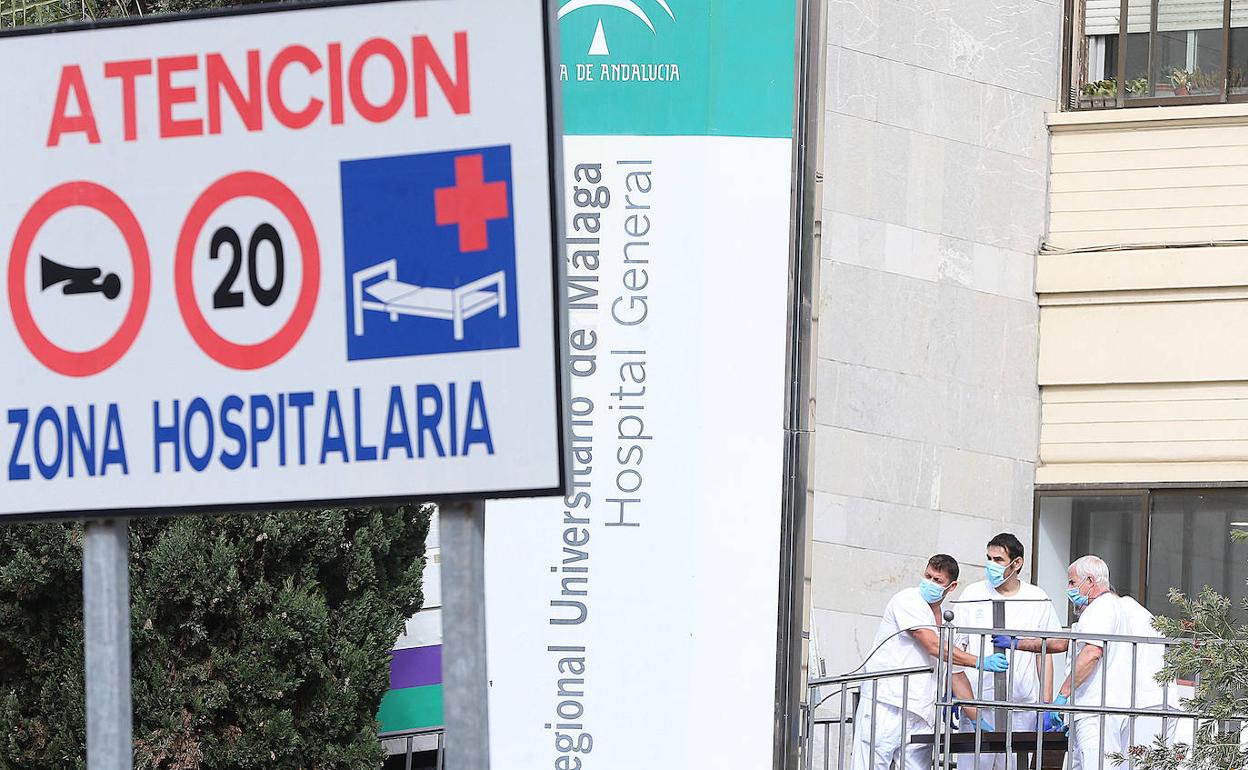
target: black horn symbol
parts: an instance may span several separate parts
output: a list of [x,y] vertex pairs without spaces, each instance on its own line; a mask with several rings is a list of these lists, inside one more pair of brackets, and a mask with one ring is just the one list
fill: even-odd
[[45,291],[54,285],[65,284],[61,292],[66,295],[75,295],[101,293],[109,300],[115,299],[119,294],[122,286],[120,278],[114,273],[104,274],[101,268],[95,267],[79,268],[60,264],[41,255],[41,289]]

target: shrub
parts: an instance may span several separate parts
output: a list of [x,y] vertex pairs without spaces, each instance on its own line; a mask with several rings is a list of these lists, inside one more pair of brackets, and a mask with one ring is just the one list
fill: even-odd
[[[251,770],[375,770],[381,758],[375,715],[388,686],[389,650],[421,602],[420,578],[430,505],[137,520],[131,521],[131,590],[135,765],[140,770]],[[0,770],[84,768],[85,744],[80,525],[56,523],[0,527]]]

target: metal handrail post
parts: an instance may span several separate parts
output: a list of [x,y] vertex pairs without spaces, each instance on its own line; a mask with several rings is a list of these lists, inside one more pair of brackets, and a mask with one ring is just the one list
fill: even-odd
[[[1047,650],[1048,638],[1041,641],[1040,657],[1038,702],[1044,702],[1044,689],[1048,673],[1048,654]],[[1044,719],[1045,712],[1040,712],[1036,715],[1037,737],[1037,747],[1035,757],[1035,763],[1038,770],[1043,767]],[[1053,692],[1050,688],[1050,698]]]
[[905,756],[907,749],[908,728],[909,714],[909,693],[910,677],[907,675],[902,678],[902,704],[900,744],[898,766],[905,768]]
[[[1136,689],[1138,666],[1138,643],[1132,641],[1131,646],[1132,653],[1131,664],[1131,680],[1132,684],[1130,694],[1130,705],[1133,710],[1136,706],[1137,694]],[[1129,741],[1128,750],[1126,753],[1129,761],[1128,770],[1134,770],[1135,764],[1133,757],[1133,752],[1129,752],[1129,748],[1135,745],[1136,717],[1133,715],[1129,717]]]
[[[830,739],[830,728],[828,725],[824,725],[824,738],[825,746],[823,754],[823,766],[822,770],[829,770],[830,751],[828,751]],[[838,762],[839,760],[839,746],[838,748]],[[839,766],[838,764],[838,770],[842,770]]]
[[[876,733],[878,718],[878,682],[872,684],[869,737],[868,753],[868,757],[871,764],[869,766],[874,767],[875,760]],[[855,731],[856,733],[858,728],[856,725]]]
[[[983,709],[977,709],[977,717],[975,723],[975,736],[974,763],[977,769],[981,765],[982,745],[982,730],[984,722]],[[982,698],[984,679],[984,672],[983,665],[986,637],[980,634],[978,677],[978,685],[975,696]],[[993,711],[995,718],[998,712]],[[996,694],[994,690],[994,701]]]
[[[953,660],[953,646],[957,635],[958,627],[947,625],[953,621],[954,615],[950,610],[943,615],[947,628],[948,650],[945,671],[945,689],[947,701],[952,702],[952,682],[954,665]],[[952,709],[945,709],[944,744],[941,759],[946,769],[950,763],[953,727],[951,723],[952,717]]]
[[848,694],[846,687],[842,686],[840,691],[841,693],[841,718],[838,725],[839,731],[838,750],[838,759],[837,766],[838,770],[843,770],[844,766],[845,734],[845,721],[844,717]]
[[942,708],[939,704],[948,699],[945,693],[945,685],[944,672],[947,665],[951,665],[951,661],[946,659],[947,654],[951,656],[948,646],[947,637],[947,625],[942,623],[938,628],[938,646],[935,670],[936,684],[936,701],[933,705],[933,740],[931,761],[934,770],[938,768],[937,760],[941,738],[947,717],[942,719]]
[[[1168,710],[1170,706],[1170,685],[1168,681],[1163,683],[1162,688],[1162,698],[1163,706]],[[1169,729],[1169,719],[1166,717],[1162,717],[1162,724],[1163,734],[1167,734]]]
[[[1109,641],[1104,645],[1102,658],[1097,664],[1101,670],[1101,706],[1107,706],[1108,665],[1109,657]],[[1105,732],[1107,723],[1106,714],[1100,714],[1097,718],[1099,722],[1099,735],[1098,770],[1104,770],[1104,758]]]
[[[814,717],[818,693],[818,688],[812,688],[808,687],[806,696],[807,706],[805,714],[802,746],[806,747],[800,751],[801,757],[800,761],[803,770],[812,770],[812,765]],[[825,745],[825,756],[827,750]]]
[[[1013,746],[1013,710],[1008,708],[997,711],[997,713],[1004,716],[1006,737],[1006,764],[1008,768],[1014,757]],[[1009,649],[1008,666],[1005,678],[1006,687],[1005,700],[1008,704],[1012,702],[1015,659],[1016,650],[1012,645]]]

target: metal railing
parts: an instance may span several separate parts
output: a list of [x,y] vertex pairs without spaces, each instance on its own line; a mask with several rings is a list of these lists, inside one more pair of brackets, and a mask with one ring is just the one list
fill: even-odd
[[398,752],[388,752],[390,758],[398,755],[404,757],[404,770],[413,770],[413,760],[416,740],[420,738],[431,738],[433,742],[433,749],[420,749],[420,751],[436,750],[435,766],[436,770],[444,770],[444,726],[432,727],[379,733],[378,738],[382,745],[388,748],[397,742],[402,742],[403,748]]
[[[1144,636],[1090,634],[1071,631],[1038,632],[1015,629],[990,629],[944,625],[938,630],[941,651],[960,639],[972,639],[968,652],[980,659],[999,651],[1009,659],[1011,672],[1004,677],[1006,691],[983,698],[985,678],[992,674],[951,664],[947,654],[935,659],[932,666],[889,669],[810,679],[804,717],[803,770],[886,770],[889,762],[899,770],[916,768],[954,769],[961,755],[965,770],[988,767],[980,762],[987,757],[1005,757],[1004,768],[1027,765],[1016,760],[1031,758],[1031,767],[1112,770],[1118,761],[1109,754],[1121,754],[1123,770],[1133,770],[1139,757],[1131,748],[1160,741],[1171,747],[1181,743],[1195,751],[1200,740],[1246,741],[1248,715],[1225,718],[1188,711],[1178,705],[1194,685],[1175,681],[1160,683],[1159,703],[1140,703],[1139,681],[1156,673],[1155,667],[1169,646],[1192,644],[1192,640]],[[1048,675],[1053,674],[1053,694],[1062,686],[1082,642],[1101,647],[1099,692],[1085,692],[1087,677],[1071,693],[1071,703],[1056,705],[1044,697]],[[1038,655],[1036,702],[1018,702],[1013,693],[1015,664],[1035,666]],[[1027,639],[1039,652],[993,648],[990,637],[997,634]],[[901,704],[896,705],[896,685],[885,685],[892,694],[886,715],[892,722],[881,728],[880,683],[901,680]],[[955,695],[954,680],[962,672],[976,680],[971,698]],[[1062,715],[1065,731],[1044,732],[1045,712]],[[934,684],[935,701],[911,702],[914,691],[930,692]],[[995,729],[984,729],[983,713],[996,714]],[[1066,655],[1071,662],[1065,673],[1057,667],[1057,655]],[[1110,682],[1126,671],[1125,660],[1129,660],[1130,681]],[[1113,651],[1117,671],[1105,676]],[[967,708],[976,712],[973,727],[966,718]],[[1020,729],[1016,722],[1031,722],[1032,729]]]
[[[933,676],[935,669],[931,666],[868,672],[857,672],[813,679],[808,682],[808,697],[804,715],[806,725],[802,766],[806,770],[830,770],[832,726],[837,725],[837,769],[845,766],[847,728],[852,727],[855,721],[853,716],[859,705],[862,685],[870,683],[874,709],[878,709],[878,691],[875,685],[881,679],[901,678],[903,682],[904,702],[908,700],[909,684],[911,676]],[[825,701],[839,694],[839,711],[832,715],[817,713]],[[836,687],[834,691],[825,695],[820,694],[821,688]],[[823,757],[819,765],[814,765],[814,758],[817,753]],[[873,735],[870,748],[874,751],[875,740]],[[821,746],[815,740],[821,735],[822,739]]]

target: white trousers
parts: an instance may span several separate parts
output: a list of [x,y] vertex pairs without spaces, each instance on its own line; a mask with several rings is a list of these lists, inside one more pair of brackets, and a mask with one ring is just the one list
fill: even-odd
[[1117,767],[1112,760],[1102,758],[1115,753],[1127,755],[1131,746],[1152,746],[1158,737],[1164,737],[1166,744],[1173,744],[1178,720],[1166,721],[1159,717],[1136,717],[1133,736],[1130,718],[1120,716],[1106,716],[1104,744],[1102,754],[1100,719],[1094,716],[1086,716],[1076,720],[1070,732],[1072,746],[1071,751],[1071,770],[1125,770],[1133,766],[1129,762]]
[[[975,753],[957,754],[957,766],[959,770],[1014,770],[1017,766],[1017,758],[1013,755],[981,753],[977,762]],[[1017,732],[1037,732],[1037,711],[1016,711],[1011,714],[1012,729]],[[963,716],[958,731],[974,733],[975,723]],[[980,713],[990,725],[995,717],[995,710],[981,709]],[[994,730],[999,728],[993,725]]]
[[[881,703],[876,704],[875,717],[873,721],[870,698],[864,698],[860,703],[855,718],[852,770],[887,770],[897,761],[898,770],[931,770],[933,749],[932,744],[909,744],[910,737],[919,733],[933,733],[933,727],[928,721],[910,712],[903,713],[899,708]],[[902,745],[902,722],[905,718],[907,746]],[[872,726],[874,722],[874,746],[872,746]]]
[[1071,742],[1071,770],[1117,770],[1112,761],[1104,758],[1111,754],[1121,752],[1123,747],[1120,745],[1121,731],[1120,717],[1108,716],[1104,718],[1104,735],[1102,736],[1100,717],[1087,716],[1076,719],[1071,727],[1069,734]]

